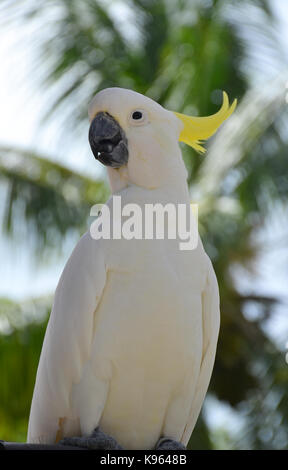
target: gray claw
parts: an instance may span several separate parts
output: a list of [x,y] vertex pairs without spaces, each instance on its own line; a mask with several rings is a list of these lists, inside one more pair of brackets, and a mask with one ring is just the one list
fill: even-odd
[[182,443],[172,439],[164,437],[160,438],[157,444],[155,449],[158,450],[186,450],[186,448]]
[[121,450],[122,448],[117,442],[114,438],[104,433],[97,427],[90,436],[74,437],[69,437],[65,438],[58,443],[64,445],[69,445],[94,450]]

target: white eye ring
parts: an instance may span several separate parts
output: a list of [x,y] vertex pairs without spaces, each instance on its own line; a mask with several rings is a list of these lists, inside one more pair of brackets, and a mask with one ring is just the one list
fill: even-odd
[[148,122],[148,118],[147,114],[144,110],[140,109],[135,109],[130,113],[129,122],[133,125],[142,125],[147,123]]

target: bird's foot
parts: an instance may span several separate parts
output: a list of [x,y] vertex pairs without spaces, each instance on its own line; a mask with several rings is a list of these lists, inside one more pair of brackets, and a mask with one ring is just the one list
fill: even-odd
[[117,442],[114,438],[108,435],[103,432],[97,427],[90,436],[72,437],[68,437],[61,440],[58,444],[80,447],[92,450],[121,450],[122,448]]
[[186,448],[182,443],[172,439],[165,437],[161,437],[163,438],[160,438],[155,448],[155,450],[186,450]]

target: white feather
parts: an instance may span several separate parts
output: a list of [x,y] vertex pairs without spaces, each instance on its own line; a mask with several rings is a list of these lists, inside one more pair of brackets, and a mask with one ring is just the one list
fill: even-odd
[[[88,435],[97,426],[112,436],[126,449],[153,449],[160,437],[165,436],[187,443],[195,424],[205,396],[213,367],[219,328],[219,300],[217,283],[213,269],[200,241],[196,249],[188,251],[179,251],[179,240],[94,240],[88,232],[82,238],[73,252],[60,279],[40,358],[29,421],[28,441],[52,443],[60,437],[71,435]],[[118,118],[129,140],[129,159],[127,168],[118,170],[109,169],[112,186],[122,198],[122,205],[136,202],[144,211],[145,203],[181,203],[190,204],[185,171],[177,141],[179,131],[175,116],[144,97],[125,90],[111,89],[95,99],[90,109],[91,117],[98,109],[104,109]],[[127,116],[137,106],[150,112],[148,126],[143,130],[125,124],[125,108]],[[112,199],[108,203],[113,216]]]

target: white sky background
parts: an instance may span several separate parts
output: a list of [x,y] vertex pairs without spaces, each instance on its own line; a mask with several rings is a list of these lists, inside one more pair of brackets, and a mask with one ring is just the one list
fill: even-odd
[[[5,144],[34,149],[48,156],[59,159],[62,163],[75,169],[96,176],[101,170],[89,151],[87,135],[68,136],[66,145],[59,147],[57,117],[47,125],[39,127],[39,122],[49,96],[43,96],[43,92],[36,87],[32,76],[34,55],[32,42],[27,48],[27,41],[20,41],[30,32],[28,27],[20,24],[17,31],[4,28],[0,33],[0,145]],[[263,232],[264,242],[271,244],[272,249],[267,251],[258,264],[258,276],[253,278],[239,272],[239,277],[243,289],[251,288],[251,284],[264,294],[277,296],[283,299],[284,304],[276,309],[275,314],[268,326],[270,332],[284,351],[286,339],[288,339],[288,309],[287,305],[288,265],[287,241],[282,238],[288,235],[283,232],[283,223],[279,221],[279,214],[275,215]],[[21,246],[2,238],[0,244],[0,296],[17,299],[51,293],[55,290],[58,280],[71,249],[69,243],[62,258],[40,267],[31,262],[31,255]],[[288,50],[288,6],[286,0],[274,0],[272,3],[279,17],[279,35],[283,44],[283,50]],[[223,413],[214,412],[211,405],[211,424],[216,427],[223,422]],[[0,213],[3,208],[3,200],[4,192],[0,190]],[[256,74],[252,79],[261,84],[261,77]],[[275,237],[282,240],[281,244],[275,244]],[[251,311],[246,313],[252,317],[255,313]],[[235,423],[225,411],[231,422]]]
[[[6,27],[0,30],[0,145],[4,145],[34,150],[39,153],[57,160],[63,164],[90,176],[103,174],[103,170],[96,162],[89,149],[88,138],[88,114],[87,118],[87,134],[77,135],[77,139],[69,134],[65,140],[65,145],[59,145],[60,132],[58,128],[57,118],[43,126],[40,122],[49,99],[49,92],[44,93],[37,86],[34,74],[35,52],[31,38],[37,39],[37,31],[35,34],[35,25],[20,24],[18,28],[12,28]],[[53,293],[65,263],[73,247],[68,243],[68,247],[63,257],[58,262],[54,259],[48,264],[36,266],[31,260],[29,250],[25,251],[25,245],[15,243],[13,240],[1,237],[0,250],[0,296],[6,296],[10,298],[19,299],[30,296],[35,297],[48,293]],[[5,191],[0,189],[0,215],[4,208],[4,199]]]

